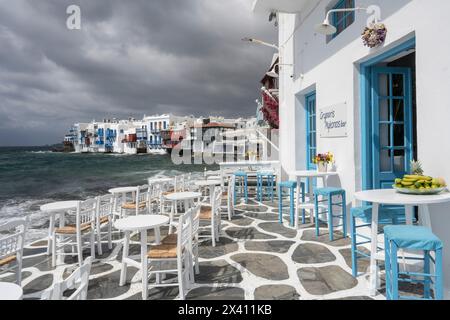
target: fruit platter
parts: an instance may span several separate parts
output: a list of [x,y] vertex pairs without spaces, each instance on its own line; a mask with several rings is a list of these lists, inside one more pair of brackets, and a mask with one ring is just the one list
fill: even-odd
[[446,190],[446,184],[444,179],[440,178],[434,178],[429,176],[417,175],[406,175],[401,179],[396,179],[393,188],[397,190],[398,192],[407,194],[424,195],[429,195],[438,194]]

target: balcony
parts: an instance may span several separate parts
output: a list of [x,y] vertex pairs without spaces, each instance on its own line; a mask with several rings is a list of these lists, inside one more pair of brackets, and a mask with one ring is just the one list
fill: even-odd
[[252,7],[253,12],[258,13],[263,13],[261,14],[273,12],[290,13],[297,13],[303,10],[312,0],[255,0],[253,3],[253,9]]

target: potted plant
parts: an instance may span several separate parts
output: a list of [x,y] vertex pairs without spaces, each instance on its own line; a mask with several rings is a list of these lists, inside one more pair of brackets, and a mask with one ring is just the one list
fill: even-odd
[[258,152],[253,151],[249,151],[247,152],[247,156],[249,160],[250,161],[254,161],[252,162],[256,161],[257,153]]
[[370,27],[366,27],[363,32],[362,34],[362,38],[364,45],[368,47],[373,48],[377,47],[381,45],[385,42],[387,33],[387,29],[385,25],[382,23],[373,23]]
[[327,172],[328,170],[328,164],[332,163],[334,158],[333,154],[330,152],[328,152],[324,154],[318,154],[318,155],[314,157],[313,161],[317,166],[317,168],[318,172]]

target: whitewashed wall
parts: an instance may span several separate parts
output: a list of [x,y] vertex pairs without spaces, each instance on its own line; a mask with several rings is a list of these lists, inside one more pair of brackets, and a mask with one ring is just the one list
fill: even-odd
[[[450,1],[446,0],[359,0],[355,5],[365,7],[374,3],[382,8],[382,18],[388,29],[388,36],[384,47],[371,50],[364,46],[360,37],[368,16],[364,13],[356,13],[356,22],[326,45],[325,36],[315,33],[314,26],[324,20],[327,7],[332,1],[311,1],[310,10],[298,15],[280,14],[279,38],[282,63],[296,63],[294,68],[287,66],[282,68],[280,78],[280,156],[285,172],[304,169],[306,164],[304,95],[315,89],[317,94],[317,109],[338,103],[347,102],[348,126],[349,135],[345,138],[321,139],[318,132],[318,152],[332,151],[336,157],[336,165],[340,175],[339,181],[330,181],[331,185],[341,186],[346,189],[349,202],[353,200],[354,191],[361,189],[361,161],[359,111],[359,62],[389,49],[403,42],[415,34],[416,38],[418,154],[427,174],[435,176],[442,176],[450,183],[450,42],[446,33],[450,8]],[[433,207],[431,212],[433,229],[444,241],[447,249],[444,255],[446,275],[446,288],[450,287],[450,205]]]

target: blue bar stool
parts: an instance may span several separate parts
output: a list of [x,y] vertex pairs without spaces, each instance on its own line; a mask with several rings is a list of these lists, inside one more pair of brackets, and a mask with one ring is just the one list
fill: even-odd
[[[283,189],[289,189],[290,209],[290,224],[293,228],[295,219],[295,190],[297,187],[297,181],[286,181],[280,183],[278,187],[279,210],[279,223],[283,223],[282,215],[283,213]],[[306,198],[305,197],[305,186],[302,182],[300,186],[301,187],[302,199]],[[305,219],[305,210],[301,210],[303,215],[302,220],[304,223]]]
[[[370,255],[359,250],[358,247],[365,244],[371,243],[371,238],[365,235],[358,233],[357,230],[364,227],[371,227],[372,213],[372,206],[367,205],[365,206],[351,208],[350,230],[351,238],[352,269],[352,273],[354,277],[358,277],[358,260],[362,258],[370,259]],[[406,224],[406,219],[405,214],[394,214],[390,211],[380,208],[379,211],[378,223],[381,225],[391,225]],[[379,247],[378,247],[378,252],[384,249]],[[357,221],[361,221],[363,224],[357,224]],[[364,239],[359,242],[358,238]]]
[[235,178],[234,195],[234,205],[236,205],[237,195],[238,197],[238,190],[241,198],[243,195],[245,198],[245,202],[247,205],[248,201],[248,175],[246,172],[242,171],[238,171],[234,173]]
[[[442,250],[443,246],[441,241],[428,227],[404,225],[402,226],[388,226],[384,227],[385,239],[385,258],[386,280],[386,298],[389,300],[410,299],[419,300],[432,300],[431,295],[431,284],[433,284],[434,290],[434,300],[443,300]],[[415,250],[424,252],[423,258],[409,257],[405,257],[405,259],[414,260],[420,260],[424,261],[423,272],[399,272],[397,255],[398,249],[404,249]],[[421,283],[424,285],[424,297],[420,298],[409,296],[400,296],[398,289],[398,282]],[[430,273],[430,261],[434,263],[435,273]],[[411,278],[401,278],[398,276],[408,276]],[[430,252],[434,252],[435,258],[431,256]]]
[[[273,203],[274,199],[274,184],[275,176],[273,172],[265,172],[259,171],[261,172],[257,172],[257,196],[259,201],[262,202],[264,198],[264,189],[265,189],[267,197],[269,197]],[[264,187],[264,184],[266,178],[266,183]]]
[[[315,212],[315,218],[316,236],[319,237],[319,215],[327,215],[327,219],[329,232],[329,237],[330,241],[334,241],[334,227],[342,226],[343,230],[344,238],[347,237],[346,222],[346,197],[345,190],[339,188],[329,187],[324,188],[317,188],[314,190]],[[327,202],[326,210],[319,212],[319,202]],[[341,214],[333,214],[333,206],[337,206],[341,207]],[[334,218],[342,218],[342,225],[338,225],[334,226]],[[337,196],[342,200],[339,202],[332,202]],[[319,200],[319,196],[326,198],[321,201]]]

